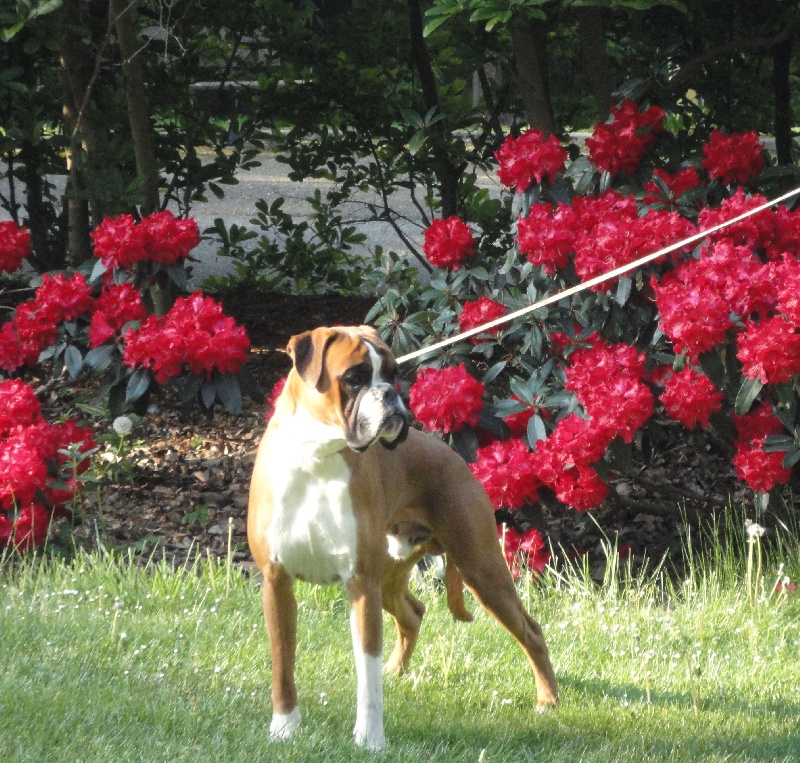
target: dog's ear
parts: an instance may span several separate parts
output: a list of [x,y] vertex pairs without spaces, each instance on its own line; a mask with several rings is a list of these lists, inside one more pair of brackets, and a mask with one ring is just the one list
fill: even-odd
[[334,332],[327,328],[320,328],[291,337],[286,349],[292,360],[296,371],[307,385],[315,388],[319,385],[324,366],[323,361],[328,345],[334,336]]

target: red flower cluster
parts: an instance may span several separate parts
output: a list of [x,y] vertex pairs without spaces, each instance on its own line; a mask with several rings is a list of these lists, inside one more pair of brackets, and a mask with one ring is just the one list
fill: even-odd
[[594,422],[573,414],[560,421],[547,440],[537,442],[534,456],[538,478],[544,484],[554,490],[558,499],[572,508],[583,511],[599,506],[607,495],[608,487],[590,465],[600,460],[614,437],[614,432],[599,426]]
[[[506,306],[485,296],[476,300],[465,302],[458,318],[458,322],[462,332],[476,328],[493,320],[500,318],[506,314]],[[500,325],[486,331],[487,334],[498,336],[500,329]],[[471,338],[472,344],[478,344],[485,340],[476,335]]]
[[541,183],[544,179],[552,182],[559,173],[563,171],[568,154],[554,135],[544,138],[544,133],[538,129],[529,129],[516,138],[511,135],[507,136],[502,146],[494,154],[499,163],[498,176],[501,183],[519,193],[524,193],[534,182]]
[[703,157],[702,166],[708,173],[711,180],[718,179],[725,185],[736,183],[743,185],[759,176],[765,165],[764,147],[755,131],[727,134],[719,130],[713,130],[707,143],[703,145]]
[[595,342],[590,348],[577,350],[570,356],[570,366],[567,370],[565,387],[574,391],[577,399],[592,418],[593,424],[613,437],[619,434],[625,442],[631,442],[636,431],[652,414],[654,406],[653,396],[650,390],[642,381],[645,376],[645,356],[634,348],[622,343],[611,345],[595,336],[589,339]]
[[732,415],[737,430],[738,438],[736,442],[737,452],[732,461],[739,479],[747,483],[749,487],[757,491],[767,492],[774,488],[776,484],[787,484],[791,477],[791,469],[783,466],[784,452],[768,452],[763,450],[764,441],[767,436],[782,433],[783,425],[773,412],[770,404],[766,401],[749,413],[741,416]]
[[[566,267],[570,252],[574,252],[575,271],[582,280],[586,281],[611,271],[640,257],[664,247],[689,235],[693,229],[691,223],[675,212],[651,210],[643,217],[639,218],[636,202],[632,196],[624,197],[610,190],[597,197],[575,197],[572,207],[561,204],[551,213],[549,206],[543,203],[532,206],[528,217],[517,219],[517,239],[521,253],[525,254],[530,262],[542,266],[546,273],[552,274]],[[615,282],[610,281],[591,288],[595,291],[607,291]]]
[[131,368],[144,367],[154,370],[156,381],[160,384],[181,373],[186,366],[193,375],[205,374],[208,379],[215,369],[220,373],[236,373],[246,360],[249,341],[244,328],[236,325],[234,319],[225,315],[221,304],[197,292],[189,297],[177,299],[172,309],[162,319],[150,315],[137,330],[131,329],[124,336],[123,362]]
[[92,309],[93,303],[89,287],[82,274],[78,273],[69,278],[61,274],[52,277],[44,275],[42,285],[37,289],[34,299],[19,305],[11,321],[5,323],[0,331],[0,368],[10,372],[23,365],[35,365],[42,350],[55,342],[59,325],[63,322],[73,320]]
[[551,275],[567,267],[569,254],[574,250],[577,237],[575,214],[570,206],[559,204],[555,211],[549,204],[542,202],[532,206],[526,217],[520,216],[517,221],[517,240],[520,251],[532,263],[542,267],[546,274]]
[[638,104],[626,98],[618,107],[611,107],[612,122],[596,124],[592,136],[586,140],[590,160],[598,169],[606,171],[613,175],[620,173],[628,175],[633,174],[637,169],[645,152],[663,129],[664,111],[656,106],[652,106],[641,113]]
[[775,316],[760,322],[748,321],[745,330],[737,336],[737,357],[742,364],[744,375],[752,379],[759,378],[763,384],[778,384],[791,381],[794,374],[800,372],[800,336],[797,326],[782,316]]
[[721,410],[723,395],[705,375],[689,367],[685,367],[682,371],[668,374],[664,380],[664,392],[660,395],[660,399],[668,416],[691,430],[699,423],[703,428],[708,427],[711,414]]
[[533,455],[523,439],[512,439],[505,441],[496,441],[485,447],[478,449],[476,461],[468,466],[482,484],[495,510],[503,508],[510,509],[517,509],[530,502],[535,502],[538,498],[538,490],[540,483],[537,477]]
[[467,258],[474,255],[475,247],[475,241],[469,226],[456,215],[446,218],[433,220],[430,226],[424,231],[423,251],[430,264],[436,267],[443,268],[452,267],[455,271],[462,265]]
[[700,354],[723,342],[732,324],[731,314],[746,318],[753,314],[764,316],[775,306],[776,300],[773,266],[764,266],[753,254],[749,247],[735,245],[730,239],[721,239],[715,244],[701,250],[699,259],[693,259],[679,265],[658,282],[652,277],[651,285],[661,317],[660,324],[662,330],[673,342],[677,352],[686,352],[691,363],[696,363]]
[[191,250],[198,245],[200,240],[198,228],[193,219],[176,219],[169,210],[152,214],[145,218],[138,225],[131,215],[122,215],[116,218],[106,218],[91,234],[94,241],[94,253],[108,269],[119,269],[130,268],[141,261],[150,261],[169,265],[185,259]]
[[21,268],[23,260],[31,253],[31,241],[29,231],[24,227],[18,226],[12,221],[1,221],[0,226],[0,273],[6,272],[11,273]]
[[510,571],[515,578],[519,578],[521,574],[521,564],[539,575],[544,571],[550,559],[551,555],[537,529],[531,528],[520,534],[515,528],[511,527],[498,526],[497,530]]
[[129,322],[142,320],[146,313],[139,291],[129,283],[111,284],[105,288],[95,302],[95,309],[92,315],[89,331],[89,343],[92,348],[98,347],[113,337],[118,335],[122,328]]
[[[778,232],[779,218],[768,209],[762,211],[710,235],[710,240],[715,241],[722,238],[729,239],[735,244],[752,248],[774,248],[775,243],[780,240]],[[756,194],[748,197],[740,187],[733,195],[726,199],[716,208],[703,208],[698,215],[698,227],[702,230],[706,230],[733,219],[767,202],[766,197]],[[782,249],[775,253],[780,254]]]
[[440,370],[425,368],[418,372],[416,380],[409,390],[409,404],[417,420],[429,431],[439,431],[446,434],[461,429],[465,424],[474,427],[477,423],[483,406],[484,384],[471,376],[463,363],[458,366],[448,367]]
[[666,195],[663,190],[655,181],[651,180],[644,184],[644,188],[647,193],[643,200],[643,204],[651,204],[660,203],[670,207],[675,207],[681,200],[684,194],[691,190],[700,187],[701,182],[697,170],[693,167],[686,167],[673,174],[659,168],[654,169],[653,175],[660,179],[667,188]]
[[[31,388],[22,382],[11,380],[0,382],[0,545],[8,545],[20,550],[41,545],[47,536],[52,514],[58,515],[65,511],[64,504],[72,498],[79,485],[67,475],[59,475],[66,462],[66,456],[59,452],[74,443],[80,443],[79,452],[85,454],[95,447],[91,430],[78,427],[73,420],[51,425],[42,418],[38,402]],[[79,467],[79,472],[89,466],[85,462]]]

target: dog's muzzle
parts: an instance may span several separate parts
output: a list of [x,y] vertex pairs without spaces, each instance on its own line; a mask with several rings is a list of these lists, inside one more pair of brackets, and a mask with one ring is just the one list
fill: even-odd
[[359,401],[354,424],[347,440],[348,446],[357,451],[363,451],[377,440],[386,448],[393,449],[406,439],[411,420],[411,416],[402,399],[394,387],[386,383],[370,387],[363,392]]

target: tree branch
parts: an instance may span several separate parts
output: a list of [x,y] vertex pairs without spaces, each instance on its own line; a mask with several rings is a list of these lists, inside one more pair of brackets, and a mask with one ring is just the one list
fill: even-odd
[[755,51],[771,48],[790,39],[800,24],[800,15],[796,15],[786,25],[783,30],[774,35],[743,39],[738,39],[715,47],[689,61],[668,81],[667,88],[673,91],[679,89],[690,76],[705,65],[718,59],[728,57],[738,52]]

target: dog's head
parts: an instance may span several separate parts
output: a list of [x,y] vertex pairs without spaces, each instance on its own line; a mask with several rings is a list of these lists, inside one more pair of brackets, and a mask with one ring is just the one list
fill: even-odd
[[348,448],[361,452],[377,441],[391,450],[406,438],[411,417],[395,386],[397,364],[389,348],[372,326],[352,327],[322,327],[290,338],[287,350],[293,361],[293,370],[286,385],[303,403],[313,416],[324,423],[340,427]]

